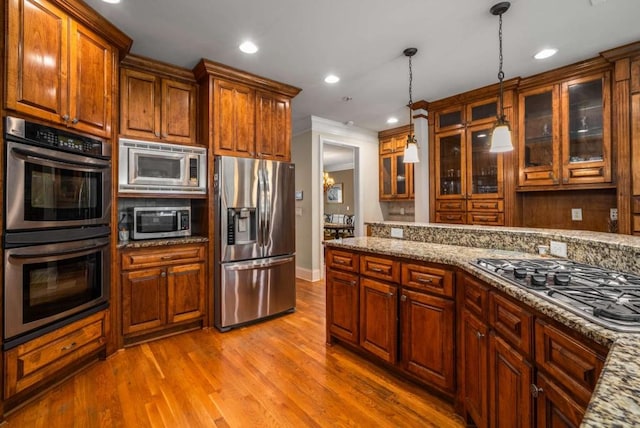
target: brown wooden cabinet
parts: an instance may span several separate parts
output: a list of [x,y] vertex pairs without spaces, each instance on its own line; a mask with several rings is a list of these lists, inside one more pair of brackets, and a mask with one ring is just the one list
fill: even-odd
[[519,93],[519,127],[521,131],[519,139],[519,185],[522,190],[541,187],[551,189],[564,186],[610,184],[612,179],[611,100],[610,70],[586,73],[527,89],[531,82],[525,80],[524,87]]
[[328,268],[325,281],[326,283],[327,307],[327,342],[332,343],[332,336],[336,337],[354,344],[359,344],[359,278],[357,274],[346,272],[339,272]]
[[371,353],[392,364],[396,362],[397,356],[398,335],[397,296],[398,286],[369,278],[363,277],[360,282],[360,346]]
[[406,144],[408,134],[413,129],[409,125],[380,132],[379,134],[379,198],[381,201],[396,200],[414,200],[414,187],[413,164],[408,163],[404,164],[404,151]]
[[114,74],[118,48],[96,32],[74,19],[67,11],[53,3],[45,0],[10,0],[8,4],[7,60],[6,65],[7,84],[6,103],[7,109],[33,116],[51,122],[103,137],[110,137],[112,131],[113,93],[116,81]]
[[120,116],[121,134],[129,137],[150,139],[171,143],[196,144],[196,120],[197,86],[191,72],[183,69],[132,55],[129,55],[123,62],[120,74],[121,98]]
[[197,326],[201,327],[205,311],[206,270],[205,265],[205,245],[195,244],[166,248],[138,249],[126,250],[121,254],[122,282],[122,333],[125,337],[125,344],[137,341],[142,334],[153,333],[160,335],[181,323],[190,328]]
[[[433,192],[432,201],[433,205],[432,216],[436,222],[466,224],[504,225],[509,223],[505,219],[505,195],[509,194],[510,185],[505,184],[508,168],[505,160],[506,154],[489,153],[491,132],[495,121],[498,107],[497,92],[491,94],[486,88],[449,99],[441,100],[429,105],[434,114],[430,122],[431,135],[434,155],[430,167],[435,178],[432,188]],[[505,95],[505,114],[511,120],[513,91],[509,89]]]
[[273,81],[208,60],[203,60],[195,67],[194,72],[200,85],[201,132],[215,155],[224,155],[270,159],[282,161],[290,161],[291,127],[291,112],[290,101],[301,89]]
[[32,340],[26,342],[4,352],[4,393],[3,398],[7,400],[25,391],[31,391],[40,386],[50,385],[64,375],[65,369],[84,360],[96,358],[100,355],[104,358],[109,326],[109,311],[101,311]]

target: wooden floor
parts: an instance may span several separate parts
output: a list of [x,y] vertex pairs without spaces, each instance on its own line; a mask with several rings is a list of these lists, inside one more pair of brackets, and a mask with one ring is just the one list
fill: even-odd
[[270,321],[222,334],[215,329],[192,332],[125,349],[91,366],[7,417],[8,427],[323,427],[462,427],[462,420],[455,415],[450,405],[339,346],[328,347],[325,342],[325,301],[324,284],[298,281],[297,312]]

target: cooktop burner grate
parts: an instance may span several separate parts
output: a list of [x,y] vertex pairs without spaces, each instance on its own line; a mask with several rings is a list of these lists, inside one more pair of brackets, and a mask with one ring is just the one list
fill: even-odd
[[527,290],[532,293],[586,318],[593,322],[617,331],[640,332],[640,276],[562,259],[478,259],[475,264],[487,271]]

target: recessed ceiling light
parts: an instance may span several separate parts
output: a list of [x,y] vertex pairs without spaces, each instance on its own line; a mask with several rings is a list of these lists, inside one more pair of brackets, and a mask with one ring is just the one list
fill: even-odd
[[535,59],[545,59],[550,57],[556,54],[558,50],[553,48],[545,48],[536,53],[534,56]]
[[120,0],[102,0],[103,2],[111,4],[116,4],[120,3]]
[[398,123],[398,119],[395,117],[391,117],[387,119],[387,124],[393,124]]
[[253,54],[257,52],[258,48],[253,42],[249,41],[244,41],[239,47],[240,50],[245,53],[249,54]]
[[338,76],[331,74],[325,77],[324,81],[327,83],[333,84],[339,82],[340,78]]

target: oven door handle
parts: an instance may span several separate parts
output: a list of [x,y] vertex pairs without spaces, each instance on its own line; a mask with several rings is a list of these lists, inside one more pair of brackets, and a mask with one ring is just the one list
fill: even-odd
[[[11,250],[10,257],[18,259],[23,259],[44,258],[60,256],[71,254],[92,252],[97,249],[107,246],[108,242],[101,241],[95,244],[87,246],[62,249],[43,253],[41,248],[39,251],[22,251],[17,249]],[[83,254],[78,254],[79,256]]]
[[82,157],[84,161],[76,160],[63,160],[58,158],[41,152],[36,149],[13,148],[12,151],[24,157],[24,159],[29,159],[37,161],[45,161],[52,166],[64,167],[68,165],[74,165],[96,169],[104,169],[110,167],[110,162],[104,160]]

